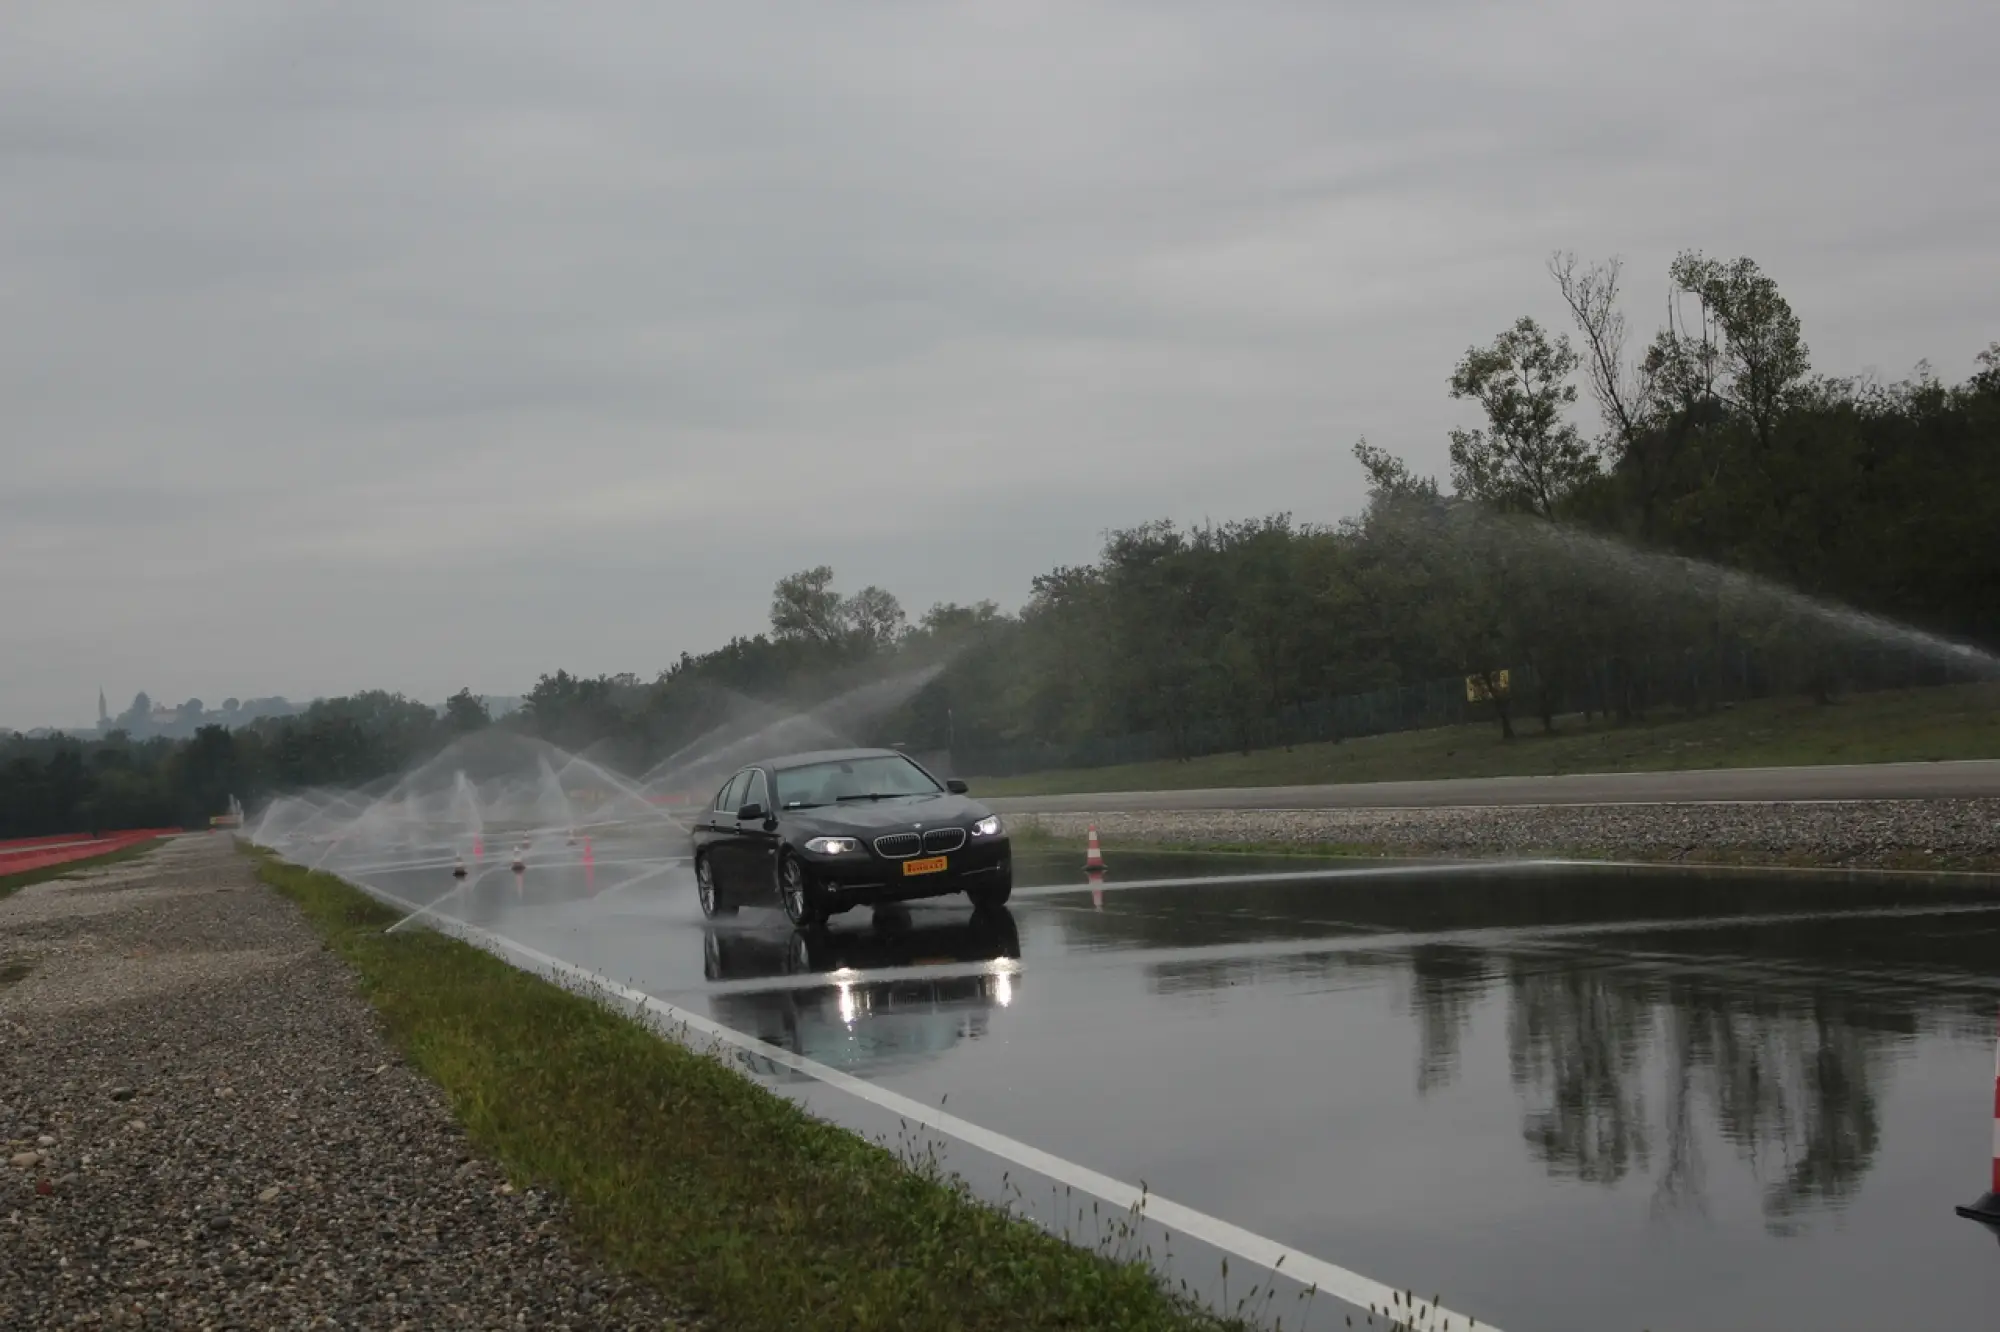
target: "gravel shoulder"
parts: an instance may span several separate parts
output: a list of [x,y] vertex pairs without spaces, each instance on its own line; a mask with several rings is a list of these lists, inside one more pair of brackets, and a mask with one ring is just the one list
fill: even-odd
[[296,909],[264,885],[223,836],[180,839],[148,857],[30,886],[0,902],[0,1291],[0,1327],[149,1326],[202,1328],[441,1327],[655,1328],[688,1326],[658,1292],[608,1272],[571,1246],[559,1202],[532,1188],[515,1189],[497,1166],[473,1153],[438,1088],[401,1063],[347,968],[327,951]]
[[1376,809],[1287,809],[1033,814],[1016,820],[1061,840],[1080,842],[1093,824],[1106,841],[1204,846],[1343,847],[1362,854],[1459,857],[1546,855],[1669,861],[1830,866],[1863,869],[2000,869],[2000,799],[1940,799],[1900,801],[1566,805]]

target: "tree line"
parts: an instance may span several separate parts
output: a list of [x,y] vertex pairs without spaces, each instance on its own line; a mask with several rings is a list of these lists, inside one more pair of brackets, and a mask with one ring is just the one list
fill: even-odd
[[804,707],[869,679],[909,678],[908,696],[844,723],[856,740],[951,752],[961,770],[980,773],[1128,757],[1168,757],[1487,716],[1509,737],[1523,724],[1554,730],[1568,714],[1617,725],[1662,707],[1702,709],[1748,694],[1795,691],[1826,699],[1845,686],[1947,679],[1981,664],[1925,636],[2000,647],[2000,342],[1979,353],[1969,378],[1949,384],[1924,363],[1896,383],[1816,373],[1800,321],[1774,281],[1749,258],[1724,261],[1686,252],[1669,266],[1664,321],[1641,345],[1626,318],[1620,264],[1550,260],[1552,323],[1525,316],[1465,352],[1442,381],[1468,420],[1449,437],[1449,476],[1441,482],[1364,439],[1351,448],[1370,486],[1364,511],[1335,525],[1298,522],[1288,513],[1191,527],[1162,519],[1109,533],[1096,560],[1034,577],[1024,606],[938,604],[912,620],[889,589],[842,594],[827,566],[790,574],[775,586],[767,630],[670,663],[654,677],[543,675],[517,711],[495,724],[467,691],[440,709],[380,691],[316,702],[297,715],[201,729],[190,739],[0,739],[0,836],[206,818],[231,791],[247,802],[275,789],[366,783],[426,755],[471,728],[508,725],[636,773],[772,699]]

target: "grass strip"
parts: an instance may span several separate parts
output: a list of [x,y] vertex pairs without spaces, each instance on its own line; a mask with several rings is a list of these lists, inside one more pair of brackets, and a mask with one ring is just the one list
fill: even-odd
[[162,844],[160,838],[128,846],[102,855],[77,859],[11,874],[0,874],[0,899],[33,884],[66,877],[85,870],[93,869],[137,858],[152,851]]
[[734,1329],[1196,1329],[1228,1326],[1169,1291],[1145,1265],[1072,1246],[975,1199],[930,1163],[907,1164],[889,1151],[809,1115],[713,1058],[664,1039],[635,1022],[462,942],[427,929],[382,933],[398,914],[335,877],[254,853],[263,880],[296,903],[333,951],[349,963],[404,1056],[441,1086],[472,1140],[520,1181],[547,1186],[569,1200],[578,1234],[590,1249]]
[[1545,734],[1532,717],[1516,717],[1517,738],[1504,741],[1490,722],[1188,759],[971,780],[978,795],[998,797],[1180,789],[1721,768],[2000,758],[2000,684],[1981,683],[1852,695],[1823,706],[1805,698],[1760,699],[1694,717],[1665,710],[1642,722],[1586,724],[1579,716],[1557,718],[1557,731]]

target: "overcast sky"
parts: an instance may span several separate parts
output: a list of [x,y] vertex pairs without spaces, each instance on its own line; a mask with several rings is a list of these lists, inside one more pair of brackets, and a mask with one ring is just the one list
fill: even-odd
[[1820,370],[1899,376],[1923,356],[1959,380],[1999,325],[1998,7],[1989,0],[1686,0],[1670,5],[1574,0],[1303,0],[1299,3],[541,3],[109,3],[8,5],[0,81],[0,723],[89,722],[100,683],[113,699],[332,694],[380,686],[435,700],[456,687],[515,694],[546,670],[641,672],[763,626],[773,581],[815,562],[895,591],[913,613],[938,600],[1021,602],[1034,572],[1092,557],[1104,529],[1156,516],[1341,518],[1359,505],[1358,435],[1442,472],[1453,359],[1524,312],[1559,320],[1546,254],[1624,255],[1636,332],[1651,335],[1676,248],[1756,257],[1798,308]]

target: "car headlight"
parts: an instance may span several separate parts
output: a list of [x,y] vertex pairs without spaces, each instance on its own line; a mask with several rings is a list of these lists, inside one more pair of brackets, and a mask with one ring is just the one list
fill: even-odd
[[817,854],[830,855],[853,854],[861,851],[861,843],[856,839],[848,837],[816,837],[805,843],[806,849]]
[[1000,818],[996,815],[989,815],[972,825],[971,834],[976,837],[990,837],[999,835],[1002,830],[1002,824]]

